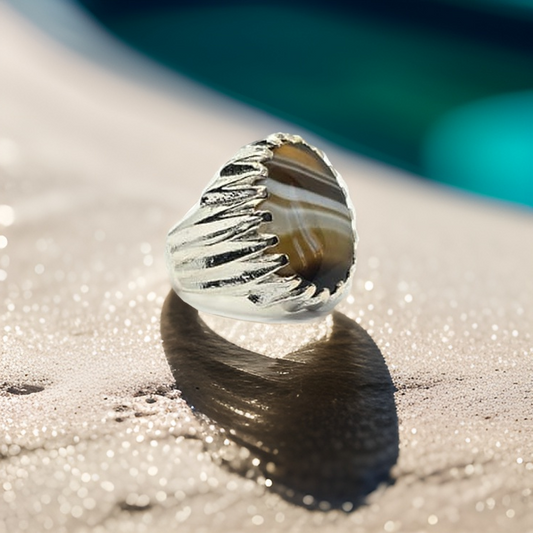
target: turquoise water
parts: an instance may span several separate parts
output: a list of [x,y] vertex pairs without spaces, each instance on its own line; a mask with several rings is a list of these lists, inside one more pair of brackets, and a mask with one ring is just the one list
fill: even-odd
[[[93,6],[93,11],[111,31],[130,44],[171,68],[186,74],[232,96],[298,123],[358,152],[436,180],[486,195],[533,206],[533,48],[526,43],[491,36],[487,28],[475,32],[476,12],[451,11],[466,17],[467,31],[448,22],[401,19],[364,11],[328,9],[315,3],[308,6],[260,2],[238,3],[228,5],[163,2],[159,7],[106,10]],[[512,34],[513,20],[502,20],[505,31]],[[486,19],[497,27],[499,19]]]

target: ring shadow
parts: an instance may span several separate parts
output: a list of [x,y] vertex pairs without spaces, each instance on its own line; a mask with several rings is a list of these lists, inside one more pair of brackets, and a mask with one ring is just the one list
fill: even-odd
[[[161,329],[164,349],[178,387],[192,408],[226,430],[227,437],[251,452],[260,475],[271,481],[271,489],[295,504],[318,509],[341,508],[348,511],[363,503],[366,496],[382,483],[391,482],[390,471],[397,461],[399,448],[398,425],[392,380],[380,350],[363,328],[343,314],[334,311],[332,334],[326,339],[312,343],[282,359],[276,359],[241,348],[220,337],[201,320],[197,310],[186,304],[171,290],[162,308]],[[228,468],[239,471],[239,466],[227,461]]]

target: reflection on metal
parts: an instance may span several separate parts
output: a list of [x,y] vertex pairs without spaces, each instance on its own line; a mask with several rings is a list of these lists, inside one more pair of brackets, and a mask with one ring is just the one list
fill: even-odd
[[230,468],[244,475],[253,476],[290,501],[311,508],[326,509],[337,507],[348,511],[362,503],[365,497],[382,483],[390,481],[390,470],[398,458],[398,424],[390,375],[379,349],[363,328],[339,312],[333,313],[333,331],[328,338],[306,346],[284,359],[275,359],[238,347],[219,336],[202,322],[196,310],[185,303],[171,290],[162,311],[161,328],[164,348],[178,386],[197,414],[205,416],[221,428],[220,448],[232,444],[242,451],[229,459],[222,448],[212,455]]

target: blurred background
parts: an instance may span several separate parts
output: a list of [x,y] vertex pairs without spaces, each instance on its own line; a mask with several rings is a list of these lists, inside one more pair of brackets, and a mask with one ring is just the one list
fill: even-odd
[[[158,62],[230,96],[310,129],[348,149],[431,179],[483,195],[533,207],[533,0],[320,0],[231,0],[71,0],[114,36]],[[32,1],[13,2],[30,7]],[[42,9],[47,2],[33,1]]]

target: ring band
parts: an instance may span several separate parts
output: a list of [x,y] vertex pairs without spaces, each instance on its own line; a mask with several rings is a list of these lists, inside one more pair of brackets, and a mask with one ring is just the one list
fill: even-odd
[[199,310],[231,318],[263,322],[282,322],[314,319],[329,313],[349,290],[356,263],[357,234],[355,227],[355,213],[345,184],[324,153],[308,144],[300,136],[276,133],[263,140],[244,146],[217,173],[202,194],[199,202],[169,231],[166,246],[166,259],[173,288],[182,299]]

